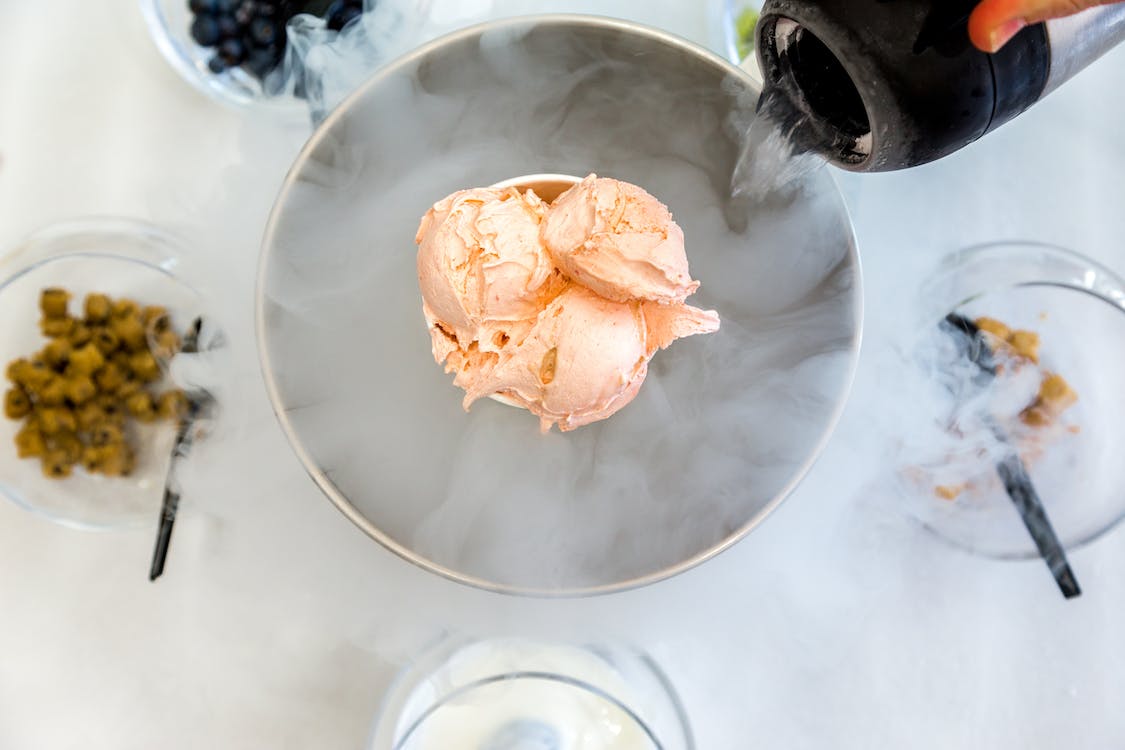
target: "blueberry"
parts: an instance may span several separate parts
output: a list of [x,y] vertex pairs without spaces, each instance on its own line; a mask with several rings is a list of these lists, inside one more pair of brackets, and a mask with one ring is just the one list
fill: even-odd
[[267,47],[274,44],[278,39],[278,29],[276,23],[269,19],[259,17],[252,20],[249,25],[249,36],[256,46]]
[[188,5],[190,10],[197,15],[204,15],[214,13],[216,8],[216,0],[189,0]]
[[218,23],[211,16],[199,16],[191,23],[190,34],[193,40],[200,45],[206,47],[210,47],[216,45],[220,40],[221,36]]
[[363,14],[362,6],[347,6],[341,15],[342,21],[342,26],[346,26]]
[[212,73],[219,74],[226,70],[227,66],[218,54],[217,54],[211,58],[208,63],[208,67]]
[[253,50],[247,60],[246,66],[253,75],[260,79],[264,79],[268,73],[274,69],[280,61],[280,56],[275,49]]
[[242,0],[215,0],[216,8],[216,12],[224,14],[233,14],[241,4]]
[[350,23],[362,15],[362,10],[353,6],[344,6],[335,13],[327,16],[327,26],[330,30],[337,31],[341,30]]
[[241,29],[234,17],[230,15],[219,15],[216,20],[219,33],[222,39],[226,39],[235,37],[240,35]]
[[219,55],[228,66],[235,66],[241,63],[245,57],[245,48],[242,42],[237,39],[226,39],[219,45]]

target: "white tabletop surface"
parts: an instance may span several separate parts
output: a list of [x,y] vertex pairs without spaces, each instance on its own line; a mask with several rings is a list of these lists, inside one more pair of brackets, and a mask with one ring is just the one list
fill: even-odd
[[[1125,746],[1125,532],[1119,529],[1070,556],[1086,593],[1067,603],[1039,563],[1000,563],[954,552],[921,530],[875,490],[884,467],[870,417],[879,408],[877,368],[862,357],[854,395],[832,442],[798,491],[759,529],[732,550],[680,577],[638,591],[586,600],[528,600],[477,592],[424,573],[381,549],[323,499],[288,448],[261,390],[251,332],[254,263],[262,224],[282,176],[305,135],[212,102],[183,83],[155,50],[132,0],[0,2],[0,249],[45,224],[74,216],[105,214],[145,218],[179,229],[198,249],[192,260],[225,313],[239,378],[226,400],[231,429],[197,455],[165,575],[155,585],[146,581],[152,531],[98,534],[69,530],[0,501],[0,749],[133,748],[361,748],[388,680],[415,650],[441,632],[629,639],[650,650],[670,673],[688,707],[700,748],[1119,748]],[[866,277],[867,343],[872,344],[919,264],[967,243],[1014,237],[1060,242],[1125,273],[1125,54],[1122,47],[1014,123],[945,161],[902,174],[838,177],[855,219]],[[676,2],[622,2],[618,11],[711,42],[707,14]]]

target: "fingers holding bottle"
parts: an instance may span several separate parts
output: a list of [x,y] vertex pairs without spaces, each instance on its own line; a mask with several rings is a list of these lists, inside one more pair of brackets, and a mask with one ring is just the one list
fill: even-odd
[[1114,3],[1119,0],[982,0],[971,14],[968,25],[969,35],[973,44],[983,51],[991,53],[996,52],[1023,28],[1028,25],[1073,14],[1092,7]]

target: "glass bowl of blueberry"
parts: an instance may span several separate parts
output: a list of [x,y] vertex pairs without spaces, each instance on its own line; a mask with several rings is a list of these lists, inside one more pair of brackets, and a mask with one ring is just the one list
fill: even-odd
[[[239,106],[268,104],[282,108],[294,108],[304,95],[304,78],[299,70],[300,60],[292,51],[291,23],[296,21],[304,31],[314,30],[319,42],[356,25],[366,12],[377,8],[378,0],[141,0],[142,10],[156,43],[169,63],[193,86],[220,101]],[[418,4],[427,8],[428,1]]]

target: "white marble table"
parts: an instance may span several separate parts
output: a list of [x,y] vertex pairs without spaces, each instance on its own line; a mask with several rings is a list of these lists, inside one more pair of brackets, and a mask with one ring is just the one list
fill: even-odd
[[[855,395],[827,451],[793,497],[749,538],[716,559],[676,579],[635,592],[579,601],[524,600],[471,591],[419,571],[371,542],[326,502],[305,475],[277,428],[259,385],[249,321],[257,238],[277,185],[304,135],[215,105],[182,83],[158,55],[131,0],[46,0],[0,5],[0,248],[46,223],[76,215],[107,214],[146,218],[178,228],[198,246],[197,267],[212,271],[209,292],[224,300],[241,383],[228,400],[239,428],[197,456],[205,470],[191,477],[166,574],[156,585],[146,580],[152,532],[89,534],[62,528],[0,502],[0,748],[7,750],[82,748],[360,748],[388,680],[413,651],[438,633],[617,636],[651,649],[673,677],[691,714],[700,748],[1112,748],[1125,746],[1125,532],[1119,529],[1071,556],[1086,594],[1064,603],[1040,563],[995,563],[952,552],[870,490],[883,467],[869,417],[880,405],[870,359],[861,359]],[[978,241],[1018,236],[1062,243],[1125,272],[1125,47],[1019,120],[948,160],[904,174],[838,177],[853,210],[866,274],[869,343],[892,310],[903,279],[936,254]],[[686,12],[674,2],[621,3],[623,9],[704,41],[709,33],[703,11]]]

